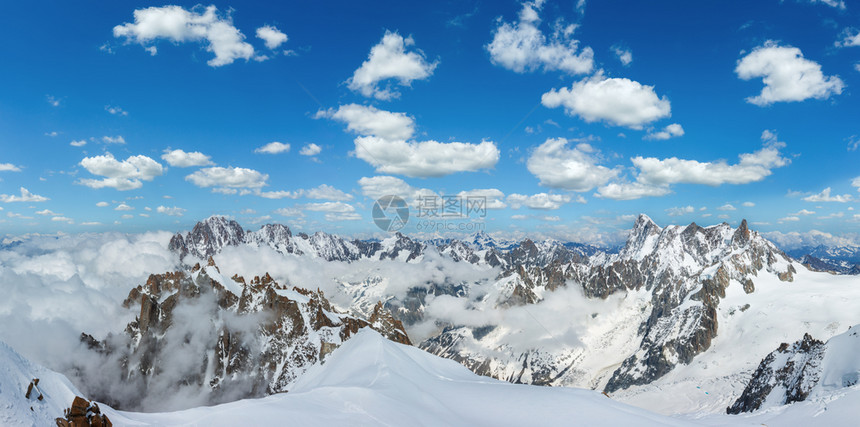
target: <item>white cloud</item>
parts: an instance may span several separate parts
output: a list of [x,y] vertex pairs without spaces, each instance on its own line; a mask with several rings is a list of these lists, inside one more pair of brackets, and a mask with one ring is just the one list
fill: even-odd
[[722,211],[734,211],[738,209],[736,207],[728,203],[715,209]]
[[568,140],[564,138],[550,138],[534,150],[527,161],[527,169],[540,180],[540,184],[545,186],[576,191],[588,191],[605,183],[617,175],[618,171],[597,164],[597,160],[594,155],[595,151],[589,144],[581,143],[574,148],[568,148]]
[[633,60],[632,53],[630,49],[615,45],[611,47],[612,51],[619,60],[624,66],[628,66]]
[[808,196],[803,198],[804,201],[813,202],[837,202],[844,203],[852,201],[853,197],[849,194],[831,196],[831,188],[827,187],[820,193]]
[[597,195],[599,197],[617,200],[632,200],[644,197],[658,197],[667,195],[672,192],[668,185],[651,185],[638,182],[623,182],[617,183],[613,182],[599,188]]
[[765,143],[763,148],[753,153],[744,153],[739,155],[739,162],[732,165],[723,160],[711,162],[702,162],[695,160],[679,159],[675,157],[665,159],[636,157],[630,160],[639,171],[634,183],[621,182],[608,184],[598,190],[598,196],[618,200],[630,200],[648,196],[661,196],[671,193],[670,186],[674,184],[701,184],[715,186],[726,184],[744,184],[760,181],[772,174],[772,169],[784,166],[791,162],[778,151],[786,145],[776,140],[776,135],[769,131],[764,131],[761,138]]
[[788,217],[781,218],[777,221],[782,222],[796,222],[800,220],[800,218],[796,216],[786,216]]
[[847,7],[846,6],[843,0],[808,0],[809,2],[814,4],[819,3],[824,4],[828,6],[843,10]]
[[371,97],[382,100],[387,100],[400,97],[400,93],[389,84],[379,88],[378,83],[395,78],[400,86],[410,86],[412,81],[425,79],[431,76],[439,62],[428,63],[420,49],[407,52],[406,48],[414,45],[414,40],[410,37],[405,39],[397,33],[386,31],[380,43],[372,47],[369,56],[346,82],[350,89],[360,93],[366,97]]
[[361,218],[360,214],[353,212],[347,213],[329,213],[325,214],[325,219],[330,222],[349,221],[360,220]]
[[171,166],[178,167],[207,166],[214,164],[210,159],[210,157],[200,152],[186,152],[180,149],[174,150],[165,150],[161,158]]
[[264,145],[264,146],[255,149],[254,152],[257,153],[276,154],[290,151],[290,144],[275,141]]
[[50,131],[52,132],[46,132],[44,136],[55,137],[59,135],[59,132],[55,131]]
[[649,132],[643,139],[660,140],[666,140],[675,137],[679,137],[684,135],[684,130],[680,124],[675,123],[666,126],[663,130],[656,132]]
[[251,59],[254,55],[254,48],[244,40],[245,36],[233,25],[231,16],[219,17],[215,6],[207,6],[204,11],[199,6],[189,10],[174,5],[134,10],[134,23],[124,23],[113,28],[114,37],[124,37],[126,41],[138,43],[154,55],[158,52],[152,43],[159,39],[166,39],[174,43],[193,42],[204,42],[206,50],[216,55],[206,63],[213,67],[230,64],[237,59]]
[[105,207],[109,206],[109,203],[107,202],[102,201],[95,204],[97,205],[95,206],[100,207]]
[[380,110],[372,106],[365,106],[356,104],[340,105],[337,110],[333,109],[321,110],[316,113],[315,118],[327,118],[340,121],[347,124],[347,129],[363,136],[376,136],[390,140],[408,140],[414,135],[414,120],[409,116],[403,113]]
[[307,190],[303,190],[303,196],[307,198],[337,201],[342,201],[351,200],[353,196],[327,184],[321,184],[320,186]]
[[566,25],[560,20],[555,23],[553,33],[548,37],[539,28],[541,21],[538,13],[545,1],[523,2],[518,22],[511,23],[500,21],[493,35],[493,40],[485,47],[490,54],[492,63],[519,73],[536,70],[542,68],[547,71],[559,70],[569,74],[583,74],[591,72],[593,68],[593,50],[589,47],[584,47],[579,51],[579,41],[572,38],[577,26],[572,24]]
[[198,170],[191,174],[184,179],[191,182],[199,187],[218,187],[230,189],[241,188],[260,188],[266,185],[266,182],[269,176],[252,169],[236,167],[212,167]]
[[48,209],[43,209],[45,210],[35,212],[35,214],[39,215],[48,216],[57,216],[62,215],[57,213],[56,213]]
[[755,203],[747,201],[742,203],[742,206],[747,207],[754,207],[755,205]]
[[493,168],[498,161],[500,154],[495,144],[490,141],[483,141],[478,144],[456,142],[444,143],[431,140],[418,142],[408,142],[400,140],[389,140],[372,136],[363,136],[355,139],[355,155],[375,167],[378,172],[403,175],[411,177],[438,177],[460,172]]
[[795,213],[791,213],[787,215],[792,216],[804,216],[813,215],[817,212],[813,211],[810,211],[806,209],[801,209],[801,210]]
[[114,210],[119,211],[129,211],[134,210],[134,207],[132,207],[124,203],[122,203],[120,204],[114,208]]
[[265,46],[269,49],[273,50],[277,48],[288,40],[288,36],[273,26],[266,25],[256,29],[256,36],[264,41]]
[[274,211],[276,214],[287,217],[305,217],[304,213],[299,209],[295,208],[281,208]]
[[49,200],[49,198],[38,195],[32,193],[24,187],[20,187],[20,196],[3,194],[0,194],[0,201],[7,203],[14,202],[43,202]]
[[321,152],[322,148],[318,145],[313,143],[309,143],[302,147],[299,153],[300,155],[309,156],[316,156]]
[[246,195],[251,194],[270,199],[281,199],[286,198],[293,199],[304,198],[341,201],[351,200],[353,196],[327,184],[321,184],[320,186],[309,189],[301,189],[294,191],[273,191],[263,192],[258,190],[254,191],[243,190],[239,195]]
[[685,207],[673,207],[666,210],[667,214],[674,217],[681,216],[695,212],[695,208],[691,206],[687,206]]
[[335,213],[341,213],[339,214],[355,212],[355,208],[351,205],[343,202],[323,202],[319,203],[311,203],[300,206],[305,210],[320,212]]
[[152,181],[155,177],[160,176],[165,172],[163,166],[149,157],[141,155],[131,156],[123,161],[116,160],[112,154],[108,152],[104,155],[84,158],[79,164],[92,174],[106,177],[102,179],[80,179],[79,183],[95,189],[110,187],[122,191],[136,189],[142,187],[142,181]]
[[156,212],[170,216],[175,216],[179,217],[183,216],[184,212],[187,210],[182,208],[176,207],[171,207],[159,206],[156,208]]
[[841,35],[842,39],[837,41],[835,44],[838,47],[849,47],[860,46],[860,31],[852,28],[848,28],[843,31]]
[[128,116],[128,112],[122,109],[121,107],[115,106],[106,105],[105,110],[111,114],[114,115]]
[[409,202],[416,200],[423,196],[437,196],[434,192],[428,189],[421,189],[413,187],[401,179],[390,176],[376,176],[374,177],[362,177],[358,182],[364,195],[372,199],[377,199],[384,196],[391,195],[400,197]]
[[61,103],[60,100],[51,95],[47,95],[46,98],[47,101],[51,106],[56,107],[60,106]]
[[813,247],[822,245],[834,247],[839,246],[849,246],[853,245],[860,246],[860,235],[856,234],[852,235],[848,234],[841,236],[813,229],[807,232],[791,232],[785,233],[777,231],[761,233],[768,239],[775,243],[780,247],[786,249],[792,249],[804,247]]
[[507,197],[507,201],[511,206],[512,209],[518,209],[523,205],[533,209],[550,210],[559,209],[562,205],[571,201],[571,197],[567,195],[557,194],[538,193],[533,195],[511,194]]
[[747,102],[760,106],[765,106],[777,102],[784,102],[801,101],[812,98],[819,99],[825,99],[834,94],[841,94],[844,84],[838,76],[825,76],[822,72],[821,67],[818,63],[804,58],[800,49],[790,46],[780,46],[772,41],[768,41],[762,46],[756,48],[740,60],[735,70],[739,78],[746,80],[761,77],[765,85],[760,94],[756,96],[746,98]]
[[70,223],[70,224],[74,222],[72,219],[64,216],[55,216],[51,218],[52,221],[57,222],[65,222]]
[[503,192],[497,189],[474,189],[472,190],[458,192],[457,196],[462,200],[467,200],[470,198],[482,198],[486,200],[486,209],[502,209],[506,207],[504,200],[505,196]]
[[20,167],[10,163],[0,163],[0,172],[4,171],[13,172],[19,172],[21,171]]
[[604,121],[612,125],[640,129],[643,125],[671,115],[670,101],[664,95],[661,99],[655,92],[653,86],[647,86],[626,78],[606,78],[601,73],[594,76],[575,83],[569,88],[554,89],[542,95],[541,102],[546,108],[556,108],[562,105],[568,115],[578,116],[587,122]]
[[84,140],[80,140],[74,141],[74,140],[70,142],[70,145],[76,147],[81,147],[86,145],[88,141]]
[[860,176],[859,176],[855,178],[854,178],[851,183],[852,186],[855,187],[860,191]]
[[102,141],[107,144],[125,144],[126,142],[123,136],[119,135],[117,136],[104,136],[102,137]]

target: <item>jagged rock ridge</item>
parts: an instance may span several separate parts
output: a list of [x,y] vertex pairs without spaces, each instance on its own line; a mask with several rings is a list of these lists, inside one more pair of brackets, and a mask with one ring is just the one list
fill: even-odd
[[[325,357],[361,328],[371,327],[393,341],[412,345],[402,325],[380,303],[368,320],[338,312],[321,291],[281,285],[267,274],[255,277],[248,282],[242,277],[225,278],[210,257],[207,266],[196,265],[190,270],[151,275],[145,284],[132,289],[123,304],[130,308],[139,307],[139,316],[126,327],[121,337],[109,337],[102,342],[83,334],[82,339],[90,348],[119,360],[126,381],[139,382],[141,400],[118,401],[111,396],[92,396],[115,407],[144,409],[147,394],[172,390],[185,386],[194,386],[208,394],[208,404],[282,392],[308,368]],[[173,363],[185,363],[183,368]]]

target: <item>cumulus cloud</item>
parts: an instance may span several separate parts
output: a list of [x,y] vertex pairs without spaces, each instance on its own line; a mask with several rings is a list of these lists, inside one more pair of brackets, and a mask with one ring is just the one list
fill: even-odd
[[102,142],[106,144],[116,144],[121,145],[126,143],[126,142],[123,136],[119,135],[115,136],[103,136],[102,138]]
[[109,203],[102,201],[101,202],[97,202],[96,205],[98,207],[105,207],[109,206]]
[[734,211],[738,209],[734,206],[728,203],[727,203],[715,209],[722,211]]
[[105,110],[111,114],[114,115],[128,116],[128,112],[122,109],[121,107],[117,106],[106,105]]
[[826,5],[835,8],[843,10],[847,7],[846,6],[843,0],[807,0],[811,3],[814,4],[818,4],[818,3]]
[[695,212],[695,208],[691,206],[687,206],[685,207],[673,207],[666,210],[667,214],[674,217],[681,216]]
[[14,202],[43,202],[49,200],[49,198],[38,195],[32,193],[24,187],[19,187],[20,195],[16,195],[0,194],[0,201],[7,203]]
[[378,172],[402,175],[412,177],[438,177],[460,172],[493,168],[499,159],[500,153],[494,142],[486,141],[476,144],[457,142],[444,143],[431,140],[418,142],[409,142],[401,140],[389,140],[373,136],[363,136],[355,139],[355,155],[375,167]]
[[547,36],[539,28],[541,21],[539,14],[545,1],[537,0],[523,3],[517,22],[509,23],[498,19],[498,25],[493,34],[493,40],[485,47],[490,54],[492,63],[519,73],[541,69],[548,71],[558,70],[572,75],[589,73],[593,68],[593,50],[589,47],[579,48],[579,41],[573,38],[577,25],[567,24],[560,20],[555,23],[552,34]]
[[38,215],[49,216],[57,216],[61,215],[61,214],[56,213],[48,209],[43,209],[45,210],[34,212]]
[[649,132],[643,139],[660,140],[666,140],[675,137],[679,137],[684,135],[684,130],[680,124],[675,123],[666,126],[663,130],[655,132]]
[[85,146],[87,143],[87,141],[85,140],[78,140],[76,141],[74,140],[70,142],[70,146],[79,147]]
[[522,206],[526,206],[533,209],[548,210],[552,210],[559,209],[562,205],[571,201],[571,196],[567,195],[557,194],[538,193],[533,195],[511,194],[507,197],[507,201],[511,206],[512,209],[518,209]]
[[599,189],[597,194],[601,197],[619,200],[630,200],[648,196],[661,196],[671,193],[670,186],[674,184],[701,184],[715,186],[726,184],[744,184],[760,181],[771,175],[774,168],[783,167],[791,162],[779,152],[786,145],[776,139],[776,135],[769,131],[764,131],[761,138],[765,143],[763,148],[753,153],[744,153],[739,155],[739,162],[730,165],[724,160],[705,162],[694,160],[679,159],[674,157],[664,159],[637,157],[630,159],[639,172],[634,183],[622,182],[611,183]]
[[132,207],[124,203],[120,203],[119,205],[114,208],[114,210],[119,211],[129,211],[134,210],[134,207]]
[[254,150],[255,153],[276,154],[290,151],[290,144],[275,141],[267,144]]
[[211,161],[211,157],[200,152],[186,152],[180,149],[174,150],[165,150],[161,158],[171,166],[176,167],[206,166],[215,164]]
[[175,216],[179,217],[183,216],[184,212],[187,210],[182,208],[176,207],[171,207],[159,206],[156,208],[156,212],[170,216]]
[[817,212],[813,211],[810,211],[806,209],[801,209],[801,210],[795,213],[791,213],[787,215],[792,216],[804,216],[813,215]]
[[611,52],[615,55],[624,66],[629,66],[630,63],[632,63],[633,59],[631,50],[627,48],[624,48],[618,45],[611,46]]
[[486,209],[502,209],[506,207],[504,200],[505,196],[503,192],[497,189],[491,189],[476,189],[458,192],[457,196],[462,200],[475,199],[482,199],[486,201]]
[[142,187],[142,181],[152,181],[155,177],[163,175],[165,169],[161,164],[146,156],[140,155],[131,156],[122,161],[116,160],[112,154],[108,152],[104,155],[84,158],[79,164],[85,168],[91,174],[106,177],[102,179],[80,179],[77,183],[96,189],[108,187],[122,191],[136,189]]
[[813,202],[835,202],[844,203],[849,202],[854,200],[852,195],[848,194],[838,195],[831,195],[832,188],[827,187],[820,193],[811,195],[803,198],[804,201]]
[[253,47],[245,41],[245,36],[233,25],[231,16],[220,16],[215,5],[204,8],[198,6],[188,10],[175,5],[134,10],[134,23],[124,23],[113,28],[114,37],[125,38],[126,42],[136,42],[154,55],[158,52],[154,42],[162,38],[174,43],[195,42],[203,43],[207,51],[216,55],[206,63],[214,68],[232,63],[237,59],[251,59],[255,52]]
[[837,47],[845,47],[860,46],[860,31],[850,28],[843,31],[841,35],[842,38],[835,43]]
[[19,172],[21,171],[20,167],[10,163],[0,163],[0,172],[6,171],[13,172]]
[[351,205],[343,202],[323,202],[319,203],[312,203],[306,204],[301,206],[302,209],[311,211],[333,213],[348,213],[355,212],[355,208]]
[[784,233],[779,231],[767,232],[762,233],[767,239],[773,242],[783,249],[794,249],[806,247],[827,246],[833,247],[844,246],[860,246],[860,234],[851,234],[837,235],[813,229],[807,232],[792,232]]
[[564,138],[550,138],[533,151],[527,161],[527,169],[539,179],[541,185],[581,192],[590,190],[605,183],[617,175],[618,171],[597,164],[596,150],[587,143],[580,143],[572,148],[568,147],[568,140]]
[[273,50],[277,48],[288,40],[288,36],[273,26],[266,25],[256,29],[256,36],[264,41],[265,46],[269,49]]
[[668,98],[657,96],[653,86],[643,85],[639,82],[624,78],[605,78],[602,73],[575,83],[569,88],[552,89],[542,95],[541,102],[547,108],[564,107],[566,113],[571,116],[578,116],[587,122],[603,121],[612,125],[640,129],[643,125],[671,115],[671,107]]
[[389,83],[380,87],[380,82],[393,79],[401,86],[410,86],[413,80],[423,80],[429,78],[433,73],[439,62],[428,62],[421,51],[416,49],[407,51],[407,49],[415,44],[411,37],[404,38],[395,32],[386,31],[380,43],[372,47],[369,56],[346,82],[350,89],[361,94],[366,97],[371,97],[381,100],[388,100],[400,97],[400,92]]
[[742,203],[742,206],[747,207],[754,207],[755,205],[755,203],[747,201]]
[[413,118],[403,113],[380,110],[372,106],[365,106],[356,104],[340,105],[337,109],[320,110],[316,113],[315,118],[327,118],[339,121],[347,124],[347,129],[363,136],[376,136],[390,140],[408,140],[414,135],[414,122]]
[[240,195],[246,195],[251,194],[270,199],[281,199],[286,198],[293,199],[304,198],[341,201],[351,200],[353,196],[327,184],[321,184],[320,186],[309,189],[301,189],[293,191],[273,191],[263,192],[258,189],[254,191],[247,190],[243,190]]
[[191,182],[199,187],[218,187],[230,189],[241,188],[260,188],[266,185],[266,182],[269,176],[252,169],[236,167],[211,167],[198,170],[191,174],[186,176],[185,180]]
[[397,196],[402,198],[408,202],[412,202],[422,197],[426,197],[437,196],[434,192],[428,189],[422,189],[413,187],[401,179],[390,176],[377,176],[373,177],[362,177],[358,182],[361,188],[362,194],[372,199],[377,199],[384,196],[391,195]]
[[302,147],[302,148],[299,152],[300,155],[309,156],[316,156],[321,152],[322,148],[318,145],[313,143],[309,143]]
[[746,80],[757,78],[762,78],[765,86],[759,95],[746,98],[747,102],[760,106],[765,106],[777,102],[786,102],[801,101],[812,98],[817,99],[826,99],[835,94],[841,94],[844,84],[838,76],[825,76],[819,64],[804,57],[800,49],[790,46],[779,46],[776,42],[768,41],[763,45],[756,48],[739,61],[735,71],[739,78]]
[[287,217],[301,217],[305,216],[303,212],[299,209],[295,208],[281,208],[274,211],[276,214]]

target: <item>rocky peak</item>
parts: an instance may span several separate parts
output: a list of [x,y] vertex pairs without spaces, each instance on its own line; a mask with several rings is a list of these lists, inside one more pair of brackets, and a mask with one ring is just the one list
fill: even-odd
[[743,246],[747,244],[751,238],[751,234],[749,228],[748,228],[746,219],[743,219],[741,223],[734,233],[732,237],[732,241],[733,245],[739,246]]

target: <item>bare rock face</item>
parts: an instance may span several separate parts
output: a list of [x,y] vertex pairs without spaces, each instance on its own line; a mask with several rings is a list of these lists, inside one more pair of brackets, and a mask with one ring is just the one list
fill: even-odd
[[97,403],[89,401],[82,397],[76,396],[72,403],[70,408],[66,409],[63,418],[57,418],[56,423],[58,427],[111,427],[112,423],[107,416],[101,413]]
[[340,312],[334,308],[322,292],[278,284],[268,273],[246,282],[242,277],[224,278],[211,258],[206,266],[197,265],[188,272],[180,271],[151,275],[146,283],[131,290],[123,305],[130,308],[139,307],[139,314],[120,337],[110,337],[101,343],[85,333],[82,338],[90,349],[120,361],[122,374],[126,381],[140,383],[139,400],[127,398],[123,402],[112,396],[93,396],[123,409],[140,409],[148,393],[167,393],[186,386],[204,391],[210,404],[283,392],[310,366],[322,360],[361,328],[371,327],[395,342],[411,344],[402,325],[380,303],[368,320]]
[[[735,229],[724,223],[709,227],[696,225],[660,227],[644,214],[637,218],[624,247],[617,253],[567,252],[525,241],[502,257],[508,266],[501,276],[504,287],[497,308],[539,303],[542,295],[564,286],[579,286],[587,298],[606,298],[612,294],[645,290],[651,297],[647,316],[638,327],[638,346],[609,377],[604,390],[610,392],[652,382],[668,373],[677,365],[690,363],[696,356],[707,350],[718,333],[718,308],[730,283],[739,282],[746,293],[755,292],[755,282],[761,274],[773,275],[786,282],[792,281],[795,270],[789,258],[772,244],[750,229],[745,220]],[[565,374],[577,368],[563,353],[549,354],[538,349],[523,351],[496,347],[484,354],[473,349],[495,347],[481,342],[486,334],[482,329],[492,330],[492,324],[478,329],[449,324],[440,334],[421,343],[422,348],[432,353],[457,360],[477,373],[505,380],[535,384],[565,385]]]
[[806,333],[802,339],[792,344],[784,343],[776,350],[767,355],[761,362],[741,395],[727,410],[727,414],[736,414],[753,411],[761,408],[764,402],[770,400],[780,404],[785,404],[805,400],[814,386],[818,383],[820,375],[820,366],[826,348],[823,342],[814,339]]

